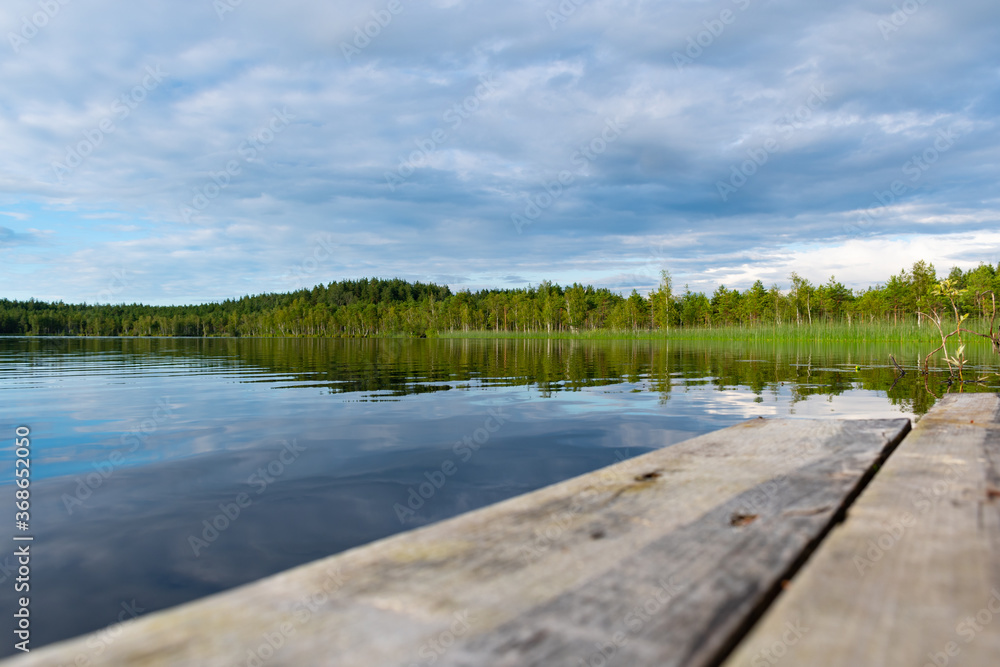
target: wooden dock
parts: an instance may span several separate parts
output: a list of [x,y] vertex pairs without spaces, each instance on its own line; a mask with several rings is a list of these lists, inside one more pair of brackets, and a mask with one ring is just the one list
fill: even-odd
[[116,640],[95,658],[84,636],[2,662],[11,667],[75,665],[89,655],[90,665],[309,666],[554,666],[577,667],[688,665],[893,666],[1000,665],[1000,398],[992,393],[947,396],[911,430],[907,419],[853,421],[760,419],[700,437],[419,530],[396,535],[215,596],[124,623]]

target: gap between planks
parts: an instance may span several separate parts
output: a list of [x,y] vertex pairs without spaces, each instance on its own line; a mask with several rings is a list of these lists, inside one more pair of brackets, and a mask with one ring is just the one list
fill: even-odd
[[[909,420],[774,420],[754,420],[681,443],[459,517],[357,548],[224,593],[122,624],[117,640],[91,659],[102,665],[200,665],[206,667],[253,664],[252,656],[267,652],[266,665],[462,666],[497,665],[589,665],[610,651],[615,665],[716,665],[840,516],[873,472],[909,430]],[[11,667],[70,664],[92,654],[85,636],[3,662]]]
[[1000,396],[980,394],[947,395],[924,416],[849,510],[847,521],[835,528],[785,591],[726,662],[726,666],[816,665],[822,667],[865,665],[903,666],[996,665],[1000,656],[1000,492],[1000,435],[997,428],[1000,415]]

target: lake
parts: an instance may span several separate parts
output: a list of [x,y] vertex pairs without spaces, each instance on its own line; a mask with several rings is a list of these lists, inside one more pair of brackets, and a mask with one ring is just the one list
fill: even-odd
[[[221,591],[400,531],[424,525],[755,417],[865,418],[920,416],[945,392],[956,390],[939,367],[925,378],[914,369],[925,350],[900,344],[717,344],[670,341],[483,340],[439,339],[420,340],[0,338],[0,426],[11,440],[18,425],[31,430],[31,598],[32,648]],[[13,514],[14,447],[4,447],[0,494]],[[11,591],[17,567],[9,547],[0,554],[0,586]],[[996,372],[996,360],[986,345],[968,352],[983,374]],[[993,376],[965,391],[997,391],[1000,385]],[[909,370],[901,379],[888,359],[891,353]],[[6,636],[11,636],[10,615],[5,607]],[[13,652],[12,642],[3,643],[3,656]],[[91,660],[103,650],[96,640]]]

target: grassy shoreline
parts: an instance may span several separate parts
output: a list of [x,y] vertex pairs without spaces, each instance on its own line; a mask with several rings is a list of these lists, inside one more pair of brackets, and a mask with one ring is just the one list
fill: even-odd
[[[756,326],[682,327],[665,330],[630,330],[602,329],[571,331],[533,331],[457,330],[435,331],[428,330],[425,337],[433,339],[526,340],[615,340],[749,342],[822,342],[911,343],[937,346],[942,341],[937,327],[929,322],[919,326],[914,323],[896,324],[881,322],[856,324],[838,323],[790,324]],[[286,339],[417,339],[415,335],[401,332],[376,334],[368,336],[328,336],[318,335],[304,336],[267,334],[260,336],[236,336],[235,338]],[[78,334],[67,336],[41,334],[17,334],[3,337],[44,339],[65,337],[79,339],[110,337]],[[187,338],[231,338],[231,336],[109,336],[115,338],[158,339]],[[989,329],[989,321],[969,321],[963,325],[963,330],[987,333]],[[967,347],[989,346],[989,340],[963,332],[963,339]],[[948,345],[958,342],[953,337]]]
[[[544,331],[513,332],[493,331],[451,331],[435,333],[434,337],[456,339],[556,339],[591,340],[678,340],[740,342],[794,342],[843,342],[940,343],[940,331],[932,324],[917,325],[910,323],[906,324],[868,323],[848,325],[844,323],[824,324],[785,324],[774,326],[748,327],[677,328],[669,330],[601,330],[548,332]],[[967,345],[990,345],[986,339],[966,334],[964,338]],[[988,323],[966,322],[965,329],[984,332],[988,331]]]

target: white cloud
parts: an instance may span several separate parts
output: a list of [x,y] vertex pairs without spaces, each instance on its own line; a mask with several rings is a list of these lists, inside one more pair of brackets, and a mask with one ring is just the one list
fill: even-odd
[[[103,288],[108,256],[148,279],[135,284],[131,299],[162,302],[281,289],[306,240],[327,232],[344,241],[345,255],[310,277],[325,281],[363,275],[454,276],[480,287],[499,276],[602,283],[626,289],[655,285],[657,264],[699,289],[786,281],[789,271],[864,287],[923,257],[940,268],[992,260],[997,202],[986,197],[998,179],[995,77],[988,65],[1000,55],[993,31],[1000,7],[967,0],[926,6],[887,40],[876,25],[892,9],[871,0],[812,6],[790,13],[781,5],[752,3],[688,65],[678,69],[673,58],[732,2],[628,2],[590,0],[552,31],[544,13],[558,3],[529,0],[501,4],[477,0],[409,4],[348,64],[340,49],[385,3],[243,3],[220,21],[210,4],[180,5],[154,0],[135,7],[95,0],[84,11],[71,3],[22,49],[0,59],[0,83],[9,93],[0,104],[0,130],[6,138],[0,161],[0,202],[10,231],[0,248],[2,296],[89,299]],[[961,135],[891,207],[880,207],[864,238],[850,239],[846,227],[901,175],[901,168],[949,126]],[[115,99],[141,85],[147,65],[168,73],[60,183],[52,167],[108,117]],[[520,236],[509,218],[566,169],[573,180]],[[772,137],[781,146],[725,202],[717,186]],[[439,127],[448,135],[393,192],[384,179]],[[189,224],[181,212],[233,159],[239,169]],[[491,74],[499,85],[455,126],[444,114],[472,96],[482,74]],[[627,131],[581,164],[578,151],[600,136],[606,118],[628,118]],[[802,108],[817,85],[830,96],[790,126],[781,121]],[[285,109],[296,118],[272,138],[265,135],[274,109]],[[31,3],[0,16],[0,24],[14,26]],[[249,136],[261,142],[251,159],[240,150]],[[33,275],[33,282],[6,280],[4,274]]]

